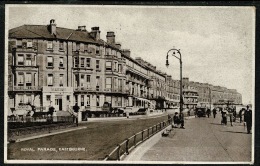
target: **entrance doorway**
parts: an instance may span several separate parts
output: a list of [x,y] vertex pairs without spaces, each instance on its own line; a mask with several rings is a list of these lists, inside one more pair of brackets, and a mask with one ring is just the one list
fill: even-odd
[[62,99],[58,99],[59,109],[61,112],[62,108]]

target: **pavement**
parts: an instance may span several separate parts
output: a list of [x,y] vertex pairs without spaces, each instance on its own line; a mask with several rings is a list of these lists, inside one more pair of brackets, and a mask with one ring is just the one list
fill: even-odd
[[247,134],[246,130],[243,123],[235,122],[232,127],[228,121],[228,126],[221,125],[221,118],[219,113],[215,119],[211,116],[210,118],[197,118],[191,117],[185,121],[185,129],[176,128],[172,131],[168,137],[161,137],[159,134],[151,138],[150,143],[146,143],[142,148],[137,148],[128,155],[125,159],[125,161],[159,161],[189,162],[237,162],[250,163],[252,154],[251,148],[252,138],[252,134]]

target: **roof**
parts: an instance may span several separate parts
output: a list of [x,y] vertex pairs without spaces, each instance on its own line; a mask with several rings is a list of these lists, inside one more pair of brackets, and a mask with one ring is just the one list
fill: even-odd
[[100,40],[96,41],[93,37],[90,36],[89,32],[85,31],[81,31],[70,29],[58,27],[56,27],[56,36],[51,34],[48,29],[48,25],[22,25],[22,26],[15,28],[9,30],[9,38],[20,38],[43,39],[56,39],[73,41],[97,43],[100,44],[104,44],[104,40]]

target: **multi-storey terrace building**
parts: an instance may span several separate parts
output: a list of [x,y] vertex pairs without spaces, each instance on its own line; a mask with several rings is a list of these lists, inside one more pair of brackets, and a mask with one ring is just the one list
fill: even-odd
[[[8,69],[8,85],[9,109],[15,110],[19,105],[30,103],[35,105],[37,110],[47,111],[49,106],[53,106],[57,110],[65,110],[76,103],[81,107],[81,111],[100,111],[105,102],[111,103],[112,108],[121,109],[131,111],[136,111],[140,108],[162,108],[179,106],[180,96],[180,82],[171,78],[171,76],[157,70],[156,67],[140,58],[133,59],[130,55],[130,50],[126,49],[121,49],[121,44],[116,42],[115,36],[114,32],[107,32],[106,41],[100,39],[100,32],[99,27],[92,27],[90,32],[87,31],[85,26],[80,26],[76,29],[61,28],[56,26],[55,20],[51,20],[49,25],[25,25],[9,30]],[[234,90],[229,90],[222,87],[218,87],[200,83],[191,82],[185,77],[183,90],[185,102],[187,108],[194,108],[198,102],[209,102],[209,95],[213,103],[217,103],[221,99],[225,99],[232,100],[236,103],[242,103],[241,95]]]

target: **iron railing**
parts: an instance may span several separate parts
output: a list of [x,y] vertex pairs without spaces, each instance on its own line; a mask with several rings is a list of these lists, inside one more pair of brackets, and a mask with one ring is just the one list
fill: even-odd
[[125,140],[121,143],[117,145],[115,149],[109,154],[105,157],[104,161],[111,160],[116,160],[120,161],[123,157],[129,154],[134,148],[148,139],[160,131],[161,131],[167,127],[167,126],[172,124],[172,118],[169,119],[164,121],[150,127],[135,134]]

